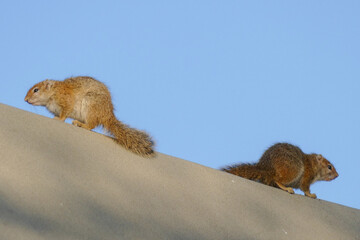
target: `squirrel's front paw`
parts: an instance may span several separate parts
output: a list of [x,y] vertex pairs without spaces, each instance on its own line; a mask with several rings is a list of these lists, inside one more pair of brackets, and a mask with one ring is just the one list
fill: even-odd
[[74,126],[81,127],[82,125],[82,123],[76,120],[73,120],[72,123]]
[[61,118],[57,116],[56,115],[53,119],[61,121],[65,121],[66,117],[65,118],[63,117]]
[[316,199],[317,198],[316,194],[306,193],[305,194],[305,195],[311,198]]
[[286,191],[291,194],[294,194],[295,193],[293,189],[291,188],[287,188],[287,190]]

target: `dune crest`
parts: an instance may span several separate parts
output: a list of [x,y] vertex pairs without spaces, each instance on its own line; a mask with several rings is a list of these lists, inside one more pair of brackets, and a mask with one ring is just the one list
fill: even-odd
[[0,104],[0,239],[25,239],[29,240],[56,239],[103,239],[173,239],[215,239],[360,239],[360,210],[320,200],[315,200],[299,195],[291,195],[283,191],[243,179],[233,175],[160,153],[153,159],[143,158],[123,149],[108,137],[42,116]]

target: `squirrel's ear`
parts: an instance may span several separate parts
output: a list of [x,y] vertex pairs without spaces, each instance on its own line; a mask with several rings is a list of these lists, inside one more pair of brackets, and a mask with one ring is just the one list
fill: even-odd
[[323,159],[323,156],[321,154],[317,154],[316,159],[317,160],[319,161]]
[[54,82],[50,80],[46,79],[44,82],[46,90],[47,89],[48,90],[52,87]]

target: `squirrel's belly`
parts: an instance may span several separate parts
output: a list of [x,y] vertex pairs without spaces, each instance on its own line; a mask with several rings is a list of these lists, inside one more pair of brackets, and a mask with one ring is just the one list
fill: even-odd
[[84,99],[75,102],[74,108],[69,117],[85,123],[86,121],[87,114],[88,110],[88,104],[86,100]]

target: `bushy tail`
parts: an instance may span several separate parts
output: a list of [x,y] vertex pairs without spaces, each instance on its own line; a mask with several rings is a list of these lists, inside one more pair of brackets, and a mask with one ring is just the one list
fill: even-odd
[[126,125],[114,118],[114,119],[104,124],[104,127],[115,137],[115,141],[127,149],[139,155],[146,157],[152,157],[156,154],[153,149],[154,143],[150,136],[146,133],[142,131],[132,128]]
[[222,170],[235,175],[251,180],[258,181],[264,184],[272,186],[274,185],[274,182],[273,182],[275,174],[273,171],[269,170],[264,170],[260,168],[255,164],[241,164],[239,165],[231,166],[221,169]]

